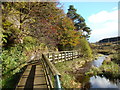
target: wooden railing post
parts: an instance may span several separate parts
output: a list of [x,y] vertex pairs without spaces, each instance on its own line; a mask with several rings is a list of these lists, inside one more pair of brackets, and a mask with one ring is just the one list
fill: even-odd
[[47,55],[49,59],[49,52]]
[[80,51],[76,50],[77,51],[64,51],[51,53],[46,54],[46,55],[48,58],[50,60],[54,63],[65,61],[69,60],[73,60],[73,59],[81,57],[80,56]]
[[66,52],[64,52],[64,58],[66,62]]
[[71,52],[69,52],[69,60],[71,60]]
[[72,60],[72,52],[70,52],[70,60]]
[[78,50],[78,59],[80,56],[80,52]]
[[70,56],[69,58],[70,52],[68,52],[68,60],[70,60]]
[[62,62],[62,53],[60,51],[61,57],[60,61],[61,60]]
[[58,56],[56,56],[57,60],[55,61],[59,62],[59,53],[55,54]]
[[72,53],[72,61],[73,59],[73,51]]
[[66,62],[68,59],[68,52],[66,52]]

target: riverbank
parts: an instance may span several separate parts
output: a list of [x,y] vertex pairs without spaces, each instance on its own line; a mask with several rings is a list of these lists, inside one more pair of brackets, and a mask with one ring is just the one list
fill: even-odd
[[107,56],[106,55],[105,60],[102,61],[102,65],[98,66],[100,67],[92,66],[90,70],[88,70],[90,71],[85,74],[87,75],[105,75],[106,77],[110,77],[112,79],[119,79],[120,81],[120,66],[116,63],[111,60],[111,56]]
[[85,74],[87,75],[103,75],[110,79],[119,79],[120,81],[120,66],[112,61],[105,60],[104,62],[103,60],[103,64],[99,67],[92,66],[90,70],[88,70],[90,71]]
[[119,65],[112,61],[111,62],[111,58],[108,56],[102,56],[101,58],[100,56],[97,60],[93,61],[93,64],[91,68],[88,72],[85,73],[85,75],[90,77],[89,80],[90,85],[91,87],[89,88],[118,88],[120,89],[120,67]]
[[[109,83],[110,83],[110,85],[115,86],[115,84],[112,84],[107,80],[115,79],[119,79],[119,73],[120,71],[119,66],[111,61],[109,61],[110,58],[109,57],[105,55],[105,56],[100,54],[96,54],[94,59],[90,60],[83,58],[72,60],[73,61],[62,62],[55,64],[56,67],[61,74],[62,75],[61,79],[61,83],[64,89],[65,88],[91,88],[91,84],[89,84],[95,82],[92,80],[98,81],[96,82],[100,81],[98,80],[99,78],[102,82],[103,79]],[[96,61],[99,61],[97,64]],[[107,86],[106,86],[104,87],[109,87]],[[94,82],[89,82],[92,81]],[[100,76],[97,76],[98,75]],[[93,85],[94,87],[94,84]]]
[[86,72],[90,69],[91,65],[91,62],[93,59],[84,58],[80,57],[82,58],[71,60],[72,61],[62,62],[56,63],[55,66],[61,74],[62,75],[61,79],[61,83],[64,89],[65,88],[82,88],[82,84],[83,83],[79,82],[78,77],[81,76],[81,77],[85,75],[85,71]]

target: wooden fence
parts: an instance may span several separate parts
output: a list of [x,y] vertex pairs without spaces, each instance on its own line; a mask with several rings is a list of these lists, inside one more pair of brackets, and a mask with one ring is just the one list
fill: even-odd
[[50,52],[46,54],[46,55],[49,60],[50,61],[54,63],[66,61],[76,59],[74,58],[79,58],[81,56],[80,51],[62,51],[60,52]]

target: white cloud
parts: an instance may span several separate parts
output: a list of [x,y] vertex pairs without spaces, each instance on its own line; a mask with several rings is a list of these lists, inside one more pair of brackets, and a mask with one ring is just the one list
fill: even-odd
[[118,7],[115,7],[111,10],[115,10],[119,8]]
[[92,15],[88,18],[89,22],[94,23],[102,23],[112,20],[117,20],[118,18],[118,11],[116,10],[111,12],[103,11],[102,11],[96,14]]
[[104,78],[97,76],[94,77],[94,76],[90,78],[90,83],[91,81],[92,88],[117,88],[119,86],[117,86],[109,81],[109,80],[103,77]]
[[92,30],[92,32],[90,33],[92,33],[90,38],[90,42],[100,41],[98,40],[105,38],[118,36],[118,10],[115,10],[110,12],[106,11],[101,11],[88,17],[88,25]]

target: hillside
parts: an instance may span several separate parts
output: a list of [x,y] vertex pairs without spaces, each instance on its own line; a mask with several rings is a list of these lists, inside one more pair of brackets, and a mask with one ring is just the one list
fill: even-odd
[[109,38],[105,38],[97,42],[100,43],[106,43],[113,42],[120,41],[120,37],[113,37]]

